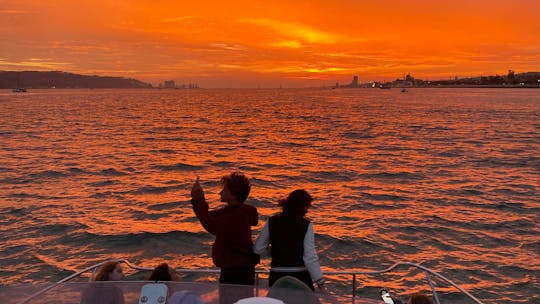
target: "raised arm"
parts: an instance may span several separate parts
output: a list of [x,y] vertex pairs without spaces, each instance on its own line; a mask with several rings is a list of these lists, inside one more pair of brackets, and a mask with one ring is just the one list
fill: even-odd
[[204,229],[211,233],[215,235],[217,232],[217,228],[218,226],[209,209],[208,204],[205,199],[204,192],[199,182],[199,179],[197,179],[192,188],[191,193],[191,203],[195,214],[201,223]]

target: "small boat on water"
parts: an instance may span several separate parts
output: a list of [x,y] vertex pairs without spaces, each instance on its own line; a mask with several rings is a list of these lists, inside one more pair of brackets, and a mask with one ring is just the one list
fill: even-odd
[[16,87],[18,88],[15,88],[11,91],[15,93],[20,93],[27,92],[27,89],[23,87]]
[[[123,293],[125,303],[150,303],[146,301],[144,294],[147,285],[166,285],[165,289],[169,290],[168,294],[171,295],[176,292],[192,292],[202,299],[204,303],[219,303],[222,296],[244,294],[246,293],[246,286],[195,282],[164,282],[132,281],[85,282],[80,280],[85,273],[94,273],[101,266],[109,261],[105,261],[86,268],[59,281],[45,286],[0,285],[0,302],[4,304],[49,303],[79,303],[83,292],[90,288],[113,287]],[[247,303],[269,303],[280,299],[287,303],[319,303],[354,303],[377,304],[383,303],[380,296],[367,297],[358,297],[357,292],[357,276],[378,275],[389,273],[396,274],[396,268],[404,268],[423,271],[432,293],[431,295],[437,304],[442,303],[435,287],[444,288],[448,293],[448,287],[452,286],[462,294],[464,299],[472,303],[483,304],[482,302],[461,287],[444,276],[426,267],[411,262],[399,262],[387,268],[380,270],[354,271],[343,271],[325,272],[325,276],[351,276],[352,294],[346,295],[306,291],[295,288],[280,287],[276,290],[275,286],[270,288],[261,287],[259,278],[261,274],[268,274],[267,270],[256,269],[256,285],[247,289],[251,295],[243,299],[256,299],[265,298],[269,301],[243,301]],[[212,275],[220,274],[218,269],[192,269],[176,268],[176,273],[191,275],[195,274]],[[154,268],[147,268],[135,265],[124,259],[113,260],[114,261],[123,263],[133,270],[138,271],[152,271]],[[160,301],[152,303],[169,303],[164,298]],[[432,279],[438,279],[435,285]],[[312,299],[306,302],[301,299]],[[451,295],[454,300],[457,296]],[[72,281],[78,278],[80,281]],[[456,303],[452,299],[450,303]]]
[[391,84],[385,83],[387,84],[382,84],[378,87],[381,89],[390,89],[392,88]]
[[409,91],[405,88],[404,88],[400,91],[403,93],[405,93]]

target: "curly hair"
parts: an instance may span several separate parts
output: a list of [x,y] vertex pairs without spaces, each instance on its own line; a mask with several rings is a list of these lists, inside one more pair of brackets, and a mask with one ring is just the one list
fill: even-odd
[[408,304],[433,304],[433,303],[430,298],[425,295],[419,293],[415,293],[413,294],[412,294],[408,302]]
[[152,271],[152,272],[149,277],[148,280],[153,281],[171,281],[172,279],[169,271],[169,267],[167,263],[163,263],[159,265]]
[[310,207],[313,200],[312,196],[306,191],[302,189],[292,191],[287,198],[278,201],[278,206],[281,206],[283,211],[282,214],[287,217],[301,218],[305,216],[309,207]]
[[249,195],[251,188],[249,180],[244,174],[238,172],[234,172],[230,174],[222,177],[220,181],[223,187],[227,187],[231,194],[237,198],[239,202],[243,203]]

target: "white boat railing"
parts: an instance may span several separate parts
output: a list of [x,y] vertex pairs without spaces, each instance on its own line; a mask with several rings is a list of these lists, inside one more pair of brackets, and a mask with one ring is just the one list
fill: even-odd
[[[432,291],[433,297],[437,304],[440,304],[440,301],[432,281],[431,276],[434,276],[446,282],[464,294],[473,301],[478,304],[484,304],[481,301],[460,286],[444,276],[430,269],[419,264],[408,262],[398,262],[387,268],[382,270],[356,271],[334,271],[324,272],[325,275],[350,275],[352,280],[352,290],[351,294],[353,303],[356,296],[356,280],[358,275],[375,275],[390,272],[399,267],[413,267],[424,271],[429,285]],[[107,260],[88,267],[65,278],[33,294],[18,304],[24,304],[53,288],[61,284],[78,277],[87,272],[92,271],[91,279],[98,268],[104,264],[110,262],[118,262],[126,264],[131,269],[142,271],[151,271],[155,268],[144,267],[133,264],[125,259],[115,259],[111,260]],[[176,273],[204,273],[219,274],[220,270],[218,269],[198,269],[176,268]],[[256,269],[256,280],[255,287],[258,288],[260,274],[268,274],[269,271],[264,269]]]

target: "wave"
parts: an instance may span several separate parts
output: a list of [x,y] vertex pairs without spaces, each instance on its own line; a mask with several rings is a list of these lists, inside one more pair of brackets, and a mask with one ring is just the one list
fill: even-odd
[[387,203],[387,200],[379,200],[381,201],[373,200],[377,202],[370,202],[369,199],[363,199],[359,197],[354,199],[354,203],[349,204],[344,207],[342,207],[344,211],[348,212],[360,210],[366,211],[389,210],[403,209],[408,207],[410,205],[407,203],[401,203],[398,201],[394,201],[391,203]]
[[22,207],[19,208],[15,207],[8,207],[6,208],[0,209],[0,214],[7,214],[22,215],[20,216],[28,214],[29,211],[28,208]]
[[486,157],[475,161],[476,166],[482,167],[497,168],[526,168],[524,167],[536,168],[537,171],[540,166],[540,158],[536,157],[516,158],[518,159],[505,157],[506,158],[492,157]]
[[75,167],[67,169],[65,172],[54,170],[47,170],[39,172],[31,173],[25,176],[7,178],[0,180],[0,183],[9,184],[26,184],[43,180],[50,180],[66,178],[89,173],[84,170]]
[[504,187],[506,188],[500,188],[492,190],[491,192],[494,193],[506,195],[519,196],[527,196],[534,197],[536,194],[536,190],[533,188],[527,189],[530,191],[520,191],[513,189],[508,188]]
[[[2,258],[0,258],[0,262],[3,258],[8,260],[13,259],[20,255],[20,254],[32,249],[33,249],[33,245],[23,244],[17,244],[15,245],[11,245],[3,246],[2,251]],[[3,272],[6,269],[2,269]]]
[[473,229],[477,229],[479,228],[483,231],[514,231],[514,233],[522,232],[529,233],[535,228],[536,224],[533,219],[518,219],[516,220],[502,220],[490,223],[485,223],[481,222],[475,223],[474,221],[470,221],[462,224],[464,226]]
[[447,241],[443,241],[437,238],[432,238],[427,241],[424,238],[423,244],[424,242],[424,246],[428,246],[436,248],[441,251],[444,252],[453,252],[456,248],[453,246],[449,244],[451,243]]
[[247,201],[247,203],[254,206],[258,208],[262,207],[267,208],[277,208],[277,203],[276,205],[277,199],[277,197],[275,201],[263,200],[250,197],[249,197]]
[[371,200],[380,201],[391,201],[395,202],[409,200],[412,198],[397,195],[383,194],[374,194],[363,192],[361,194],[362,198]]
[[62,223],[48,224],[43,226],[39,226],[40,232],[46,235],[52,235],[56,236],[57,235],[66,233],[71,231],[75,231],[84,230],[88,229],[88,226],[82,223],[78,222],[79,223],[72,223],[68,224]]
[[131,219],[143,221],[150,220],[159,220],[159,219],[168,217],[171,214],[167,213],[152,213],[144,211],[138,210],[136,210],[131,212],[130,219]]
[[150,150],[151,153],[157,153],[170,154],[174,154],[178,152],[178,151],[170,149],[160,149],[158,150]]
[[118,181],[110,180],[103,180],[105,181],[100,181],[87,183],[87,185],[95,187],[103,187],[112,185],[116,183]]
[[60,171],[50,170],[45,170],[45,171],[34,173],[29,174],[30,179],[52,179],[66,177],[67,175],[66,173],[58,172]]
[[436,153],[435,155],[439,157],[449,158],[462,157],[464,154],[463,150],[459,149],[451,149],[453,150],[449,150]]
[[274,188],[278,188],[279,186],[276,182],[264,179],[253,177],[251,177],[250,180],[251,185],[260,186]]
[[278,145],[285,148],[297,148],[306,147],[306,143],[302,142],[280,142],[276,144]]
[[143,141],[186,141],[186,138],[180,137],[147,137],[143,138]]
[[[394,152],[403,151],[408,151],[412,150],[411,148],[403,146],[400,146],[396,144],[391,145],[389,144],[387,145],[379,146],[375,146],[374,149],[378,151]],[[407,139],[407,137],[403,137],[402,139]]]
[[[260,167],[245,165],[244,166],[240,166],[237,168],[241,171],[246,172],[258,172],[262,170]],[[262,163],[261,166],[264,166]]]
[[540,255],[540,241],[531,241],[533,242],[523,243],[520,247],[531,251],[538,255]]
[[88,172],[82,169],[75,167],[71,167],[73,168],[69,168],[68,170],[71,175],[83,174],[87,174]]
[[164,210],[177,209],[181,202],[175,201],[177,202],[172,202],[156,204],[151,205],[147,206],[147,209],[152,210],[160,211]]
[[128,174],[117,170],[114,168],[109,168],[107,169],[101,170],[99,174],[105,176],[124,176]]
[[91,246],[108,247],[112,249],[120,249],[122,252],[131,248],[140,250],[141,249],[150,247],[158,243],[164,245],[185,249],[189,247],[193,247],[195,240],[199,243],[208,242],[214,239],[210,233],[196,233],[181,231],[174,231],[163,233],[154,233],[150,232],[132,233],[111,235],[93,233],[85,231],[83,232],[78,231],[72,233],[64,234],[58,238],[60,242],[74,247],[82,247]]
[[236,163],[227,161],[219,161],[209,164],[212,166],[213,166],[221,168],[231,168],[236,167]]
[[154,168],[163,171],[167,172],[170,171],[196,171],[201,170],[205,168],[204,166],[187,164],[185,163],[176,163],[178,164],[170,165],[156,165],[152,167]]
[[359,177],[366,179],[371,179],[390,180],[397,179],[405,181],[414,181],[427,179],[425,175],[420,173],[400,172],[395,173],[391,172],[381,172],[379,173],[368,173],[360,174]]
[[442,169],[440,169],[435,171],[434,176],[443,177],[451,177],[455,176],[455,174],[448,170]]
[[354,171],[350,170],[345,170],[327,171],[323,170],[315,171],[306,170],[302,175],[301,178],[309,182],[318,183],[325,181],[338,181],[349,182],[354,181],[358,178],[358,173]]
[[173,190],[177,190],[179,188],[176,186],[144,186],[132,191],[127,192],[129,193],[136,194],[161,194],[166,193]]
[[110,191],[104,191],[106,192],[101,192],[92,194],[88,197],[93,198],[99,199],[103,198],[115,198],[118,200],[123,200],[124,198],[123,193],[119,193]]
[[16,178],[18,177],[12,178],[7,177],[9,178],[0,179],[0,184],[15,185],[19,185],[28,184],[33,182],[34,181],[30,179]]
[[351,132],[347,132],[341,133],[341,136],[348,139],[372,139],[376,137],[368,131],[368,132],[363,133],[350,131]]
[[456,129],[454,128],[449,127],[445,126],[438,126],[434,127],[427,127],[426,130],[433,131],[437,131],[435,132],[442,131],[456,131]]
[[7,197],[16,198],[28,199],[47,200],[68,200],[77,198],[79,197],[75,197],[71,196],[71,197],[66,196],[62,197],[56,196],[48,196],[37,194],[31,194],[23,192],[18,192],[20,193],[10,193],[6,195]]
[[341,238],[329,236],[330,235],[320,234],[316,233],[316,238],[317,242],[322,244],[323,250],[325,252],[333,252],[339,255],[343,253],[349,253],[356,252],[360,250],[365,253],[372,252],[379,250],[384,247],[383,243],[376,241],[371,240],[366,237],[362,238],[352,237],[341,237]]

